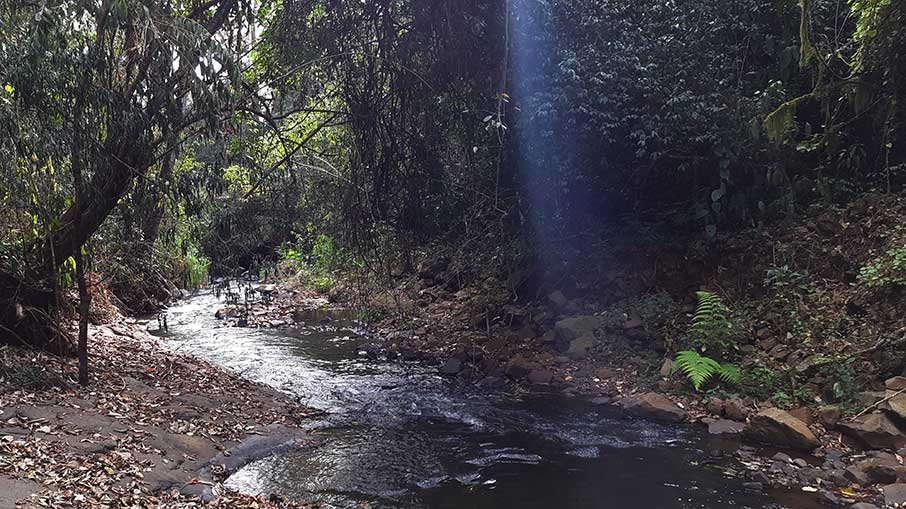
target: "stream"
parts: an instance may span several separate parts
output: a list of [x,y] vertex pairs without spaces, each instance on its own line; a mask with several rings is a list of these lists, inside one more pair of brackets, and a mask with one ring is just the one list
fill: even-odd
[[185,299],[168,310],[169,328],[166,344],[175,351],[195,355],[290,394],[304,405],[326,411],[326,416],[308,426],[325,439],[319,447],[280,454],[247,465],[227,480],[227,485],[242,492],[319,502],[325,507],[416,508],[596,508],[641,507],[645,508],[806,507],[788,496],[747,491],[742,481],[727,472],[743,470],[741,466],[712,459],[711,450],[731,451],[739,444],[713,439],[693,429],[634,420],[574,398],[546,395],[514,397],[459,385],[437,374],[438,370],[415,363],[368,359],[359,348],[366,339],[356,333],[356,323],[342,313],[312,311],[305,323],[286,330],[228,327],[213,316],[223,303],[208,292]]

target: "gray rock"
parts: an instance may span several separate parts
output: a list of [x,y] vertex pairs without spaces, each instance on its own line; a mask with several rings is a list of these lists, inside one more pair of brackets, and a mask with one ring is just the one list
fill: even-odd
[[778,452],[772,456],[772,459],[776,461],[780,461],[786,463],[792,463],[792,458],[787,454],[782,452]]
[[729,419],[739,421],[745,421],[751,412],[748,405],[740,398],[735,397],[724,401],[723,410],[725,416]]
[[836,405],[826,405],[818,408],[817,415],[818,422],[822,424],[825,428],[829,430],[834,428],[842,417],[842,408]]
[[876,449],[897,449],[906,445],[906,437],[889,418],[882,414],[869,414],[861,417],[853,421],[838,423],[837,427],[846,435],[854,439],[867,448]]
[[586,335],[592,335],[598,328],[602,327],[602,320],[599,316],[586,315],[564,318],[556,322],[554,330],[558,341],[566,343],[576,338]]
[[863,502],[860,502],[850,505],[848,509],[879,509],[876,505],[869,503]]
[[708,423],[708,430],[709,434],[737,434],[742,432],[745,428],[745,423],[738,422],[725,419],[719,419]]
[[595,337],[589,334],[586,334],[570,341],[569,346],[565,354],[567,356],[573,359],[584,359],[588,354],[588,350],[594,345]]
[[672,422],[683,422],[687,417],[687,413],[671,400],[659,394],[650,392],[642,394],[627,396],[620,401],[620,404],[624,410],[633,415],[659,421]]
[[820,445],[817,439],[805,424],[785,411],[775,408],[769,408],[760,412],[751,418],[745,430],[746,436],[757,441],[803,450],[812,450]]
[[902,483],[895,483],[884,486],[881,488],[886,506],[887,505],[894,506],[898,506],[906,503],[906,484]]
[[19,479],[4,475],[0,475],[0,509],[14,509],[18,500],[39,492],[43,489],[42,485],[34,481],[26,479]]

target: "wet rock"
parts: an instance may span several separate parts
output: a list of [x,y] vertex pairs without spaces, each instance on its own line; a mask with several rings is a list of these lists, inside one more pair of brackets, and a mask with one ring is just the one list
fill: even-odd
[[834,428],[842,417],[842,408],[836,405],[824,405],[826,406],[819,407],[817,411],[817,416],[818,422],[822,424],[825,428],[829,430]]
[[238,314],[238,307],[234,306],[226,306],[219,309],[215,312],[215,317],[220,320],[233,317]]
[[278,424],[273,424],[266,427],[264,435],[257,435],[248,437],[238,444],[219,454],[209,461],[208,465],[218,465],[223,467],[225,473],[230,474],[249,463],[268,456],[275,455],[306,443],[316,443],[319,438],[304,431]]
[[757,441],[803,450],[811,450],[819,446],[819,442],[806,424],[784,411],[776,408],[769,408],[760,412],[750,419],[745,431],[746,436]]
[[906,484],[902,483],[894,483],[882,487],[881,489],[884,499],[886,505],[893,506],[899,506],[906,503]]
[[530,383],[535,384],[548,384],[552,381],[553,377],[553,373],[549,370],[545,369],[537,369],[532,371],[528,374],[527,379]]
[[588,350],[594,345],[595,337],[589,334],[577,338],[570,341],[569,346],[565,354],[567,356],[573,359],[584,359],[588,354]]
[[860,502],[850,505],[848,509],[879,509],[876,505],[869,503],[863,502]]
[[884,383],[886,389],[894,391],[898,391],[906,389],[906,377],[902,376],[896,376],[886,379]]
[[654,420],[669,422],[683,422],[687,417],[687,413],[675,403],[669,399],[657,393],[646,393],[624,397],[619,403],[626,412],[636,416],[647,418]]
[[598,406],[603,406],[611,404],[614,399],[607,396],[600,396],[589,399],[589,403]]
[[440,372],[447,375],[454,375],[458,373],[462,370],[463,366],[462,361],[456,358],[451,358],[446,361],[440,368]]
[[520,379],[525,377],[537,367],[534,363],[523,357],[518,356],[513,358],[507,363],[504,371],[507,376],[516,379]]
[[733,421],[725,419],[719,419],[708,423],[708,430],[709,434],[737,434],[742,432],[745,428],[745,424],[740,422]]
[[906,437],[892,421],[883,414],[869,414],[852,421],[838,423],[837,427],[846,435],[854,439],[865,447],[875,449],[898,449],[906,444]]

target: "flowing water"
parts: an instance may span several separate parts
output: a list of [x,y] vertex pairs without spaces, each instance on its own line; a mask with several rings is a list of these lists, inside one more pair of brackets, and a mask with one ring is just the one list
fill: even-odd
[[419,364],[370,360],[359,351],[364,339],[356,333],[355,323],[338,314],[329,324],[320,324],[319,315],[311,315],[308,325],[279,330],[227,327],[213,316],[221,304],[212,294],[200,294],[169,310],[169,345],[176,350],[201,357],[295,396],[301,404],[327,411],[326,418],[309,426],[326,439],[320,446],[269,457],[246,466],[227,480],[227,485],[245,492],[321,502],[325,507],[448,508],[615,508],[619,507],[666,508],[782,507],[767,494],[746,492],[740,480],[725,473],[740,467],[711,461],[711,451],[720,445],[692,430],[625,418],[584,402],[556,396],[513,397],[458,385]]

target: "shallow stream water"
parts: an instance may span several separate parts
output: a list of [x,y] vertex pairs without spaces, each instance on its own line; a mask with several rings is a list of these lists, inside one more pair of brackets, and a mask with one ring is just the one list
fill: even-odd
[[516,398],[482,389],[464,388],[437,374],[436,369],[410,363],[370,360],[359,351],[364,339],[356,333],[356,324],[340,315],[323,325],[315,311],[305,325],[289,329],[263,329],[227,327],[213,315],[223,302],[205,292],[169,309],[168,345],[175,350],[198,356],[292,395],[302,404],[328,412],[324,418],[309,427],[326,439],[321,446],[266,458],[248,465],[228,479],[227,485],[245,492],[321,502],[325,507],[416,508],[649,508],[806,507],[803,502],[746,491],[742,480],[727,473],[741,467],[712,460],[711,451],[736,445],[717,442],[694,430],[629,419],[582,401],[559,396],[541,395]]

